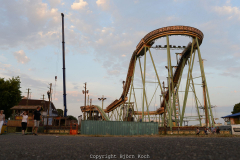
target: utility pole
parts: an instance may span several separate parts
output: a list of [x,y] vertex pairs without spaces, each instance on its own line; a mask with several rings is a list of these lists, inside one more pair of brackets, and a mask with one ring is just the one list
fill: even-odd
[[[87,105],[89,105],[89,94],[88,97]],[[91,102],[90,101],[90,103],[91,103]],[[91,105],[90,104],[90,106],[91,106]]]
[[[158,96],[160,96],[160,109],[161,107],[161,100],[162,102],[161,97],[163,97],[163,95],[162,94]],[[162,126],[164,125],[161,125],[160,120],[160,113],[159,115],[159,126]],[[163,124],[163,121],[162,122]]]
[[30,90],[32,89],[29,88],[25,90],[29,90],[27,91],[29,92],[24,92],[27,93],[27,102],[26,106],[28,106],[29,93],[32,93],[30,92],[29,91]]
[[[95,120],[94,119],[94,109],[93,107],[93,112],[91,112],[92,107],[90,110],[90,113],[91,119]],[[90,100],[90,108],[92,105],[92,97]],[[92,115],[93,115],[93,116],[92,117]]]
[[98,100],[102,101],[102,110],[103,108],[103,104],[104,100],[108,99],[103,97],[105,96],[103,95],[102,94],[102,98],[98,98]]
[[52,103],[52,98],[53,88],[51,91],[51,101]]
[[82,90],[82,93],[85,94],[85,99],[84,106],[86,106],[86,94],[90,93],[89,92],[89,89],[88,91],[86,86],[87,84],[85,81],[84,85],[85,83],[85,86],[82,87],[86,90]]
[[50,85],[50,89],[47,93],[49,101],[48,109],[47,118],[47,126],[48,124],[49,110],[50,109],[51,101],[50,103],[51,98],[52,84],[51,82]]
[[42,111],[43,109],[43,108],[44,98],[45,95],[43,93],[42,97],[43,95],[42,99],[43,101],[41,102],[42,104]]
[[44,100],[44,95],[45,96],[44,94],[42,95],[43,97],[42,99]]
[[67,110],[66,95],[66,82],[65,67],[65,48],[64,33],[64,15],[65,14],[61,13],[62,19],[62,47],[63,55],[62,53],[63,61],[63,93],[64,109],[64,117],[68,116],[67,115]]

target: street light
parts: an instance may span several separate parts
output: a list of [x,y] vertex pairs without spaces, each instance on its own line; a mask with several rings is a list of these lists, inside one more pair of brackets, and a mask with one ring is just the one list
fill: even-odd
[[107,99],[106,97],[105,99],[103,94],[102,97],[103,98],[98,98],[98,100],[102,101],[102,110],[103,108],[103,101]]

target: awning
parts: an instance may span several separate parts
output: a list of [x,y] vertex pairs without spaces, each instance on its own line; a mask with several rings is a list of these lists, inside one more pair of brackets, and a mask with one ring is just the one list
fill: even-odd
[[15,110],[29,110],[27,109],[32,110],[38,109],[36,108],[38,107],[42,107],[38,105],[27,105],[29,106],[23,105],[17,105],[19,106],[15,106],[10,109]]
[[240,116],[240,112],[238,113],[237,113],[229,115],[222,117],[220,118],[224,118],[235,117]]

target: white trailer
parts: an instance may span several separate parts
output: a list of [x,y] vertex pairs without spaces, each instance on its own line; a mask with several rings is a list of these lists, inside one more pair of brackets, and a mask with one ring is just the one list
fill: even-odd
[[236,124],[238,125],[231,125],[232,136],[233,135],[240,135],[240,124]]

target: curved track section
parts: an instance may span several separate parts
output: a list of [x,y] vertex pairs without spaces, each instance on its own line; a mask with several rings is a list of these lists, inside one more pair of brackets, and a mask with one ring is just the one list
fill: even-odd
[[[104,111],[107,113],[111,112],[119,106],[127,101],[127,95],[130,88],[131,79],[134,73],[135,57],[143,56],[145,54],[144,49],[144,47],[151,47],[154,43],[155,40],[162,37],[174,35],[178,35],[189,36],[194,38],[197,37],[198,39],[199,45],[201,45],[204,36],[202,32],[199,30],[195,28],[187,26],[167,26],[169,27],[165,27],[157,29],[147,34],[138,44],[135,51],[133,53],[130,61],[127,75],[124,88],[121,97],[110,104]],[[191,47],[192,43],[189,43],[188,45],[182,53],[182,56],[176,70],[174,74],[174,83],[177,83],[180,75],[180,69],[186,65],[182,65],[184,57],[185,58],[189,58],[191,50]],[[152,113],[150,114],[159,114],[163,113],[163,110],[164,104],[162,101],[161,106],[161,107]],[[165,96],[166,101],[168,101],[168,90]],[[141,112],[137,112],[136,114],[141,114]],[[195,45],[194,43],[194,47],[195,49]]]
[[110,120],[104,111],[103,109],[102,111],[102,108],[96,105],[91,105],[93,106],[84,106],[80,107],[81,111],[84,112],[88,112],[92,111],[90,112],[94,111],[94,110],[99,112],[103,118],[103,120],[107,121],[111,121]]
[[105,113],[103,109],[102,111],[102,108],[98,106],[94,105],[96,106],[94,106],[102,116],[103,117],[105,121],[110,121],[110,120],[106,114]]

